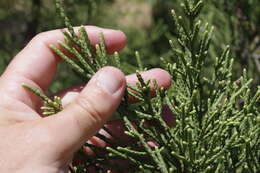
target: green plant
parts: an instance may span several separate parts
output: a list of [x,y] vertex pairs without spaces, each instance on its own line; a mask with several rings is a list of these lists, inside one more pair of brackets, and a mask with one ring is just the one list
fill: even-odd
[[[179,16],[172,9],[172,16],[175,33],[170,41],[171,50],[166,58],[161,58],[161,61],[172,77],[173,85],[168,91],[162,88],[158,88],[156,81],[150,80],[145,83],[139,72],[144,70],[139,53],[136,53],[138,68],[136,68],[139,81],[136,87],[128,86],[121,104],[115,114],[123,120],[126,127],[126,133],[133,142],[127,144],[105,127],[104,130],[113,137],[114,141],[101,134],[95,135],[110,145],[106,148],[102,148],[86,143],[85,146],[90,148],[97,154],[94,156],[85,156],[81,149],[75,157],[79,162],[71,167],[71,172],[88,172],[88,167],[92,166],[100,172],[115,170],[124,173],[124,168],[117,163],[117,159],[128,160],[128,172],[141,172],[145,173],[154,172],[168,173],[175,172],[258,172],[260,168],[260,112],[259,108],[260,96],[260,87],[254,94],[250,88],[252,79],[248,79],[246,69],[238,80],[233,81],[232,76],[233,59],[231,58],[229,45],[225,48],[220,56],[215,58],[210,71],[205,65],[208,60],[213,28],[198,19],[204,4],[203,0],[184,0],[181,4],[183,15]],[[87,33],[82,26],[79,30],[79,37],[75,32],[61,4],[61,0],[57,0],[57,6],[68,30],[64,32],[65,42],[59,42],[60,46],[68,52],[73,59],[67,56],[58,47],[50,46],[53,51],[63,59],[86,83],[96,71],[104,66],[113,65],[122,69],[118,52],[113,57],[107,56],[102,35],[100,35],[100,44],[93,49],[89,43]],[[53,101],[39,91],[24,84],[24,86],[42,98],[46,104],[43,108],[45,115],[55,114],[62,109],[60,99],[56,97]],[[164,106],[169,108],[175,121],[173,126],[168,125],[162,115]],[[151,99],[150,88],[151,83],[156,87],[155,97]],[[140,102],[133,104],[128,103],[128,97],[133,97]]]

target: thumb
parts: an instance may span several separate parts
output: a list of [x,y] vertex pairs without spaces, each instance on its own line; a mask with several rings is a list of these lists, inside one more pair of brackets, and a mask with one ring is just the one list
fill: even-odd
[[111,67],[105,67],[96,73],[92,79],[88,83],[76,99],[71,103],[61,112],[57,114],[47,118],[46,117],[48,129],[52,131],[52,134],[55,138],[55,142],[59,147],[60,152],[67,151],[73,152],[79,149],[79,147],[83,145],[85,141],[96,133],[110,117],[119,105],[124,93],[126,83],[124,74],[119,70],[115,68]]

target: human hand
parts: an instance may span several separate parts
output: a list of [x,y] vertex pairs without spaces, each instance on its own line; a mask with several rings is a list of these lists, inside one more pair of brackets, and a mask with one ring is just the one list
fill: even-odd
[[[47,90],[55,74],[59,59],[49,48],[48,45],[52,44],[56,45],[56,40],[62,40],[64,34],[59,30],[54,30],[37,35],[11,62],[0,79],[0,93],[1,97],[0,106],[0,172],[66,172],[75,152],[92,136],[99,130],[110,117],[120,103],[125,89],[126,81],[130,83],[135,83],[135,75],[125,77],[121,71],[112,67],[106,67],[97,72],[84,88],[77,94],[72,96],[71,91],[67,91],[63,93],[63,103],[66,105],[63,111],[52,116],[43,118],[38,111],[41,104],[39,98],[28,91],[21,86],[22,83],[26,83],[43,91]],[[87,29],[92,45],[98,44],[98,36],[100,32],[104,33],[107,51],[110,53],[121,50],[125,46],[126,38],[124,34],[120,31],[97,28],[90,25]],[[147,79],[152,78],[156,79],[159,85],[166,87],[170,85],[170,78],[167,72],[159,69],[153,69],[143,74]]]

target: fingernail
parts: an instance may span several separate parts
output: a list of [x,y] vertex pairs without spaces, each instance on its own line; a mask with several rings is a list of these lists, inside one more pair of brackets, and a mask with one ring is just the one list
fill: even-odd
[[107,70],[103,70],[99,75],[97,79],[98,83],[98,85],[104,89],[106,91],[111,94],[117,93],[116,92],[121,88],[122,84],[122,77],[117,74],[114,70],[109,69]]

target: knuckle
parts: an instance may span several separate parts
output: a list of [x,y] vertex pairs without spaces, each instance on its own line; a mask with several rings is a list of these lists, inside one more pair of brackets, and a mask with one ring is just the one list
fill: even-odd
[[49,38],[47,37],[48,33],[46,32],[43,32],[39,33],[35,36],[33,38],[30,42],[30,43],[35,44],[43,45],[48,46],[48,43],[47,45],[46,40]]
[[36,42],[42,42],[45,36],[45,32],[40,32],[42,33],[39,33],[35,36],[34,36],[32,40]]
[[78,97],[76,100],[76,104],[82,111],[84,115],[88,116],[88,120],[89,118],[91,122],[92,123],[96,125],[100,125],[102,122],[102,112],[99,111],[95,105],[89,98],[85,97]]

